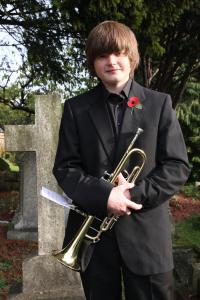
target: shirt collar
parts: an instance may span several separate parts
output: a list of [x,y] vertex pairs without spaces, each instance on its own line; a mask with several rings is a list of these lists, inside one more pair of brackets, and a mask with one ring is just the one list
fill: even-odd
[[[109,99],[110,98],[114,98],[115,96],[117,100],[118,97],[119,100],[115,102],[121,102],[125,99],[128,99],[129,94],[131,86],[132,80],[133,79],[129,79],[126,84],[122,91],[118,94],[112,93],[109,92],[101,82],[103,95],[103,98],[110,102]],[[113,102],[112,100],[111,102]]]
[[121,92],[121,93],[125,95],[126,98],[130,97],[129,96],[129,94],[132,82],[132,79],[129,79],[127,82],[127,83],[124,88]]

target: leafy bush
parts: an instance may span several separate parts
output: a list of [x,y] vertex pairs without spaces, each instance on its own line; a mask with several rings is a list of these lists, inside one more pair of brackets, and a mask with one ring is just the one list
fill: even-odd
[[177,246],[183,246],[200,248],[200,236],[199,232],[200,224],[200,217],[199,215],[193,216],[189,218],[184,221],[177,222],[175,232],[173,243]]
[[5,278],[1,278],[0,276],[0,289],[5,288],[7,284],[6,285],[6,281]]
[[9,165],[5,160],[0,157],[0,171],[6,171],[4,170],[8,171],[9,169]]
[[194,184],[190,183],[191,184],[186,184],[182,189],[182,190],[186,197],[192,197],[198,200],[200,200],[200,191],[199,187],[195,187]]
[[176,109],[177,114],[182,130],[184,134],[186,145],[187,147],[189,160],[192,167],[192,171],[189,180],[190,182],[194,182],[199,180],[200,178],[200,158],[199,154],[200,144],[200,123],[199,119],[200,111],[199,99],[195,100],[194,100],[189,103],[188,102],[179,104]]

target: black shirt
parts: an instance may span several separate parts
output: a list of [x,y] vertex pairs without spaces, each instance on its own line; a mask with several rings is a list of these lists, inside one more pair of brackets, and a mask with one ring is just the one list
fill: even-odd
[[106,100],[111,121],[116,138],[117,140],[118,135],[119,135],[123,118],[124,113],[128,98],[132,80],[130,78],[122,91],[118,94],[112,93],[108,93],[107,99]]

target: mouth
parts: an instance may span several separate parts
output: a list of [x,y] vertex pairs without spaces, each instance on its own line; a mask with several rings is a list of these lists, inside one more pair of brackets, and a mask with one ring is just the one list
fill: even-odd
[[114,73],[118,71],[120,71],[120,69],[110,69],[105,72],[110,73]]

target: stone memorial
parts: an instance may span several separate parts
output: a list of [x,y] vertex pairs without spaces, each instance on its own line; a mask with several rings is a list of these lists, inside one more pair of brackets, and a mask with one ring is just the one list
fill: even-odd
[[[37,207],[37,196],[36,183],[37,185],[36,178],[36,157],[35,152],[23,152],[16,155],[17,159],[17,163],[20,168],[20,199],[18,207],[14,217],[12,221],[13,228],[7,232],[7,238],[15,240],[21,240],[38,241],[38,225],[37,214],[38,216]],[[9,139],[13,140],[13,137],[8,135],[7,143]]]
[[[43,186],[59,193],[61,192],[52,173],[52,169],[57,145],[58,133],[62,111],[60,98],[56,95],[37,96],[35,102],[35,125],[9,125],[5,126],[5,139],[6,151],[15,151],[30,153],[35,152],[36,186],[36,196],[37,200],[36,205],[33,204],[34,210],[37,206],[38,248],[38,255],[32,257],[27,259],[23,262],[23,293],[16,295],[10,295],[9,299],[29,300],[46,299],[51,300],[58,299],[62,300],[67,299],[79,300],[84,299],[83,293],[78,273],[70,270],[58,262],[51,254],[53,250],[61,249],[64,235],[65,223],[65,212],[63,207],[59,206],[44,198],[39,194]],[[22,228],[27,226],[26,222],[29,212],[31,213],[31,201],[35,202],[34,195],[34,191],[29,189],[35,184],[33,182],[27,186],[26,196],[29,192],[31,196],[23,200],[27,201],[27,208],[22,219],[23,223]],[[33,175],[34,170],[29,170],[27,163],[26,178]]]

